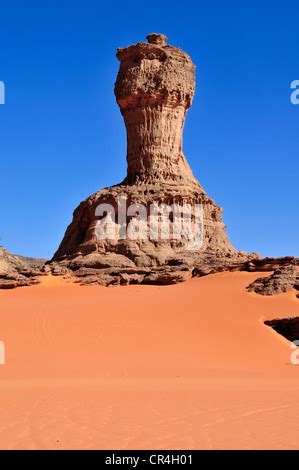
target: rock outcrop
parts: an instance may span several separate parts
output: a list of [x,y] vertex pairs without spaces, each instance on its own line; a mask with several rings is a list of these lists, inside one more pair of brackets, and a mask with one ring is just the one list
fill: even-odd
[[[195,89],[194,66],[190,57],[183,51],[167,44],[165,35],[152,34],[147,37],[148,43],[142,42],[117,51],[120,66],[115,86],[116,99],[124,119],[127,133],[127,175],[122,183],[99,191],[82,202],[74,212],[72,222],[68,228],[60,246],[52,259],[51,268],[54,274],[74,275],[83,283],[117,284],[138,283],[167,283],[178,282],[191,276],[194,269],[225,269],[232,265],[244,263],[257,256],[237,252],[228,239],[225,226],[222,221],[222,210],[207,194],[193,175],[182,150],[182,135],[186,113],[191,105]],[[155,239],[122,237],[119,233],[139,220],[141,205],[146,212],[145,229],[150,233],[150,209],[153,205],[183,208],[187,206],[193,209],[200,206],[202,210],[201,242],[198,249],[190,248],[190,240],[186,234],[178,238],[167,239],[159,233]],[[97,231],[99,221],[111,217],[112,211],[114,236],[109,238],[98,238]],[[131,208],[124,224],[119,221],[122,203],[126,209]],[[175,233],[177,222],[169,214],[170,233]],[[113,209],[104,213],[97,208],[106,206]],[[191,224],[195,228],[195,215],[192,211]],[[164,218],[160,212],[158,217]]]
[[8,289],[17,287],[28,286],[39,283],[38,277],[43,274],[43,267],[46,260],[40,259],[28,258],[12,254],[2,247],[0,245],[0,289]]
[[[202,276],[222,271],[271,271],[283,268],[268,278],[259,279],[248,288],[266,295],[285,291],[294,285],[294,272],[286,266],[298,264],[298,260],[290,257],[260,259],[258,255],[239,252],[230,244],[222,218],[222,209],[210,198],[192,173],[182,150],[182,136],[186,114],[192,103],[195,87],[194,65],[190,57],[183,51],[167,44],[166,35],[153,33],[146,37],[149,42],[142,42],[116,51],[120,66],[115,86],[115,96],[125,123],[127,135],[127,175],[121,183],[100,190],[83,201],[73,213],[73,218],[57,251],[47,267],[35,266],[27,259],[12,255],[0,248],[0,288],[7,288],[37,283],[37,275],[50,271],[55,275],[61,275],[83,284],[98,284],[107,285],[139,283],[144,284],[171,284],[183,281],[193,276]],[[296,277],[295,287],[299,283]]]
[[258,294],[263,295],[272,295],[279,294],[290,291],[292,289],[299,290],[299,273],[296,264],[290,264],[276,268],[270,276],[257,279],[247,287],[248,291],[252,291]]

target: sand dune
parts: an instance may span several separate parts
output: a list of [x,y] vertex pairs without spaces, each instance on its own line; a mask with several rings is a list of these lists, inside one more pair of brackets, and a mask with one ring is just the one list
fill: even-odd
[[294,292],[272,297],[264,297],[246,292],[245,287],[262,273],[221,273],[173,286],[81,287],[50,276],[42,278],[41,285],[0,292],[0,340],[5,342],[6,364],[0,366],[0,449],[88,449],[181,448],[196,449],[265,448],[278,449],[299,447],[298,413],[299,369],[290,363],[290,343],[262,322],[267,319],[299,315],[299,304]]

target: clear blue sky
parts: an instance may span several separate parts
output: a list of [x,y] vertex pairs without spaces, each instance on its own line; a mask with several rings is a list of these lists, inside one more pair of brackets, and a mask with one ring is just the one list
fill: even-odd
[[224,217],[232,243],[239,249],[260,252],[263,256],[299,255],[298,239],[299,229],[298,205],[299,107],[290,104],[290,83],[299,77],[299,47],[298,2],[260,2],[146,1],[55,1],[11,0],[0,4],[1,25],[0,34],[0,79],[6,83],[7,104],[0,106],[0,152],[1,160],[0,211],[0,243],[14,252],[29,256],[50,257],[57,248],[75,208],[81,200],[102,187],[119,182],[124,177],[126,169],[125,157],[126,149],[124,125],[113,94],[113,88],[118,68],[115,49],[144,40],[149,32],[161,32],[167,35],[170,43],[187,51],[197,66],[197,92],[184,130],[184,151],[195,175],[210,195],[225,209]]

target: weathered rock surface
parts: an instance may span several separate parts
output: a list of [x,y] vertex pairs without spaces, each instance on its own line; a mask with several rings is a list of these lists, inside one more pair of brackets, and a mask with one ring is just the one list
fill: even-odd
[[[222,270],[232,265],[241,264],[257,256],[237,252],[228,240],[225,226],[222,221],[222,209],[209,197],[193,175],[182,150],[182,134],[186,113],[192,102],[195,84],[193,62],[186,53],[167,44],[165,35],[152,34],[147,37],[148,43],[142,42],[117,51],[120,67],[115,86],[115,94],[127,129],[127,175],[122,183],[99,191],[82,202],[74,212],[73,219],[51,263],[53,274],[75,275],[82,283],[120,284],[133,283],[156,283],[163,284],[181,281],[192,275],[194,269],[205,271]],[[96,229],[99,218],[96,214],[98,205],[109,204],[114,208],[116,221],[119,217],[121,197],[125,202],[126,208],[133,204],[145,206],[149,212],[150,204],[176,204],[180,206],[202,204],[203,210],[204,237],[201,249],[195,252],[188,249],[186,239],[173,240],[157,239],[99,239],[96,235]],[[137,215],[133,214],[130,221]]]
[[[125,122],[127,134],[127,175],[122,183],[99,191],[82,202],[74,212],[72,222],[50,264],[53,274],[72,278],[81,283],[110,285],[135,283],[146,284],[169,284],[183,281],[192,276],[201,276],[225,270],[270,271],[287,263],[285,259],[272,259],[260,260],[258,255],[238,251],[230,244],[222,218],[222,210],[208,195],[193,175],[182,150],[182,135],[186,114],[192,103],[195,88],[194,65],[190,57],[183,51],[167,44],[165,35],[152,34],[147,37],[148,43],[142,42],[116,51],[120,66],[115,86],[116,99]],[[181,207],[188,203],[192,208],[199,204],[203,207],[203,242],[199,249],[190,250],[190,245],[184,236],[179,239],[165,239],[159,235],[158,239],[119,237],[124,224],[120,222],[121,209],[135,204],[135,210],[125,222],[125,229],[138,218],[140,205],[144,206],[148,216],[152,204],[177,205]],[[112,211],[114,216],[112,226],[115,236],[100,239],[96,234],[99,221],[111,215]],[[104,203],[114,210],[98,213],[97,208]],[[170,232],[175,230],[174,221],[170,220]],[[150,232],[149,217],[145,228]]]
[[282,293],[290,291],[291,289],[295,289],[299,290],[299,273],[296,264],[298,265],[298,263],[295,259],[295,263],[293,264],[282,265],[274,270],[273,274],[267,277],[259,278],[257,279],[247,287],[247,289],[261,295],[273,295]]
[[[125,182],[132,185],[139,184],[152,184],[159,189],[158,183],[162,182],[162,191],[165,192],[164,184],[173,185],[177,189],[180,185],[190,190],[194,189],[196,193],[204,193],[202,189],[194,177],[182,151],[182,133],[187,110],[191,105],[195,89],[194,66],[190,57],[180,49],[167,45],[165,36],[153,34],[147,37],[149,43],[139,43],[117,51],[117,56],[120,61],[120,67],[115,86],[115,95],[126,125],[127,135],[127,159],[128,167]],[[176,194],[170,194],[171,198]]]
[[7,289],[24,286],[28,286],[39,283],[38,277],[44,273],[43,268],[46,260],[41,259],[29,258],[12,254],[2,247],[0,245],[0,289]]
[[[258,255],[239,252],[230,244],[222,218],[222,210],[208,195],[193,175],[182,150],[182,135],[186,114],[192,103],[195,88],[194,65],[190,57],[183,51],[167,44],[165,35],[155,34],[147,35],[148,43],[142,42],[116,51],[120,66],[115,86],[116,99],[125,122],[127,134],[127,176],[120,184],[100,190],[83,201],[73,213],[73,218],[57,251],[46,267],[42,267],[44,260],[39,261],[12,255],[0,247],[0,288],[8,288],[37,283],[37,276],[50,270],[53,275],[60,275],[83,284],[122,285],[131,284],[171,284],[184,281],[192,276],[202,276],[222,271],[276,271],[270,278],[259,279],[248,288],[265,295],[281,292],[298,285],[298,278],[294,281],[294,271],[288,267],[299,263],[293,257],[260,259]],[[122,234],[140,222],[140,214],[145,210],[143,230],[151,234],[151,207],[157,205],[159,222],[168,220],[169,234],[174,234],[177,227],[173,211],[165,214],[162,209],[176,206],[185,211],[188,204],[192,209],[191,226],[178,237],[167,237],[160,226],[156,237],[129,237]],[[187,231],[196,227],[195,209],[198,205],[203,208],[202,229],[197,239],[190,242]],[[109,223],[110,236],[98,237],[98,223]],[[121,218],[125,211],[126,219]]]

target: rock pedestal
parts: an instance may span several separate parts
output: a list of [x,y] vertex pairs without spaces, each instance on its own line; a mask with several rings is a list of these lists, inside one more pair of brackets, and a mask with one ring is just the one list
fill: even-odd
[[[166,36],[159,34],[150,34],[147,38],[148,42],[141,42],[116,51],[120,66],[115,86],[116,99],[124,119],[127,133],[127,175],[122,183],[99,191],[82,202],[74,212],[73,219],[51,263],[53,272],[57,274],[67,272],[87,283],[115,284],[120,283],[171,283],[186,279],[195,269],[201,273],[226,269],[230,265],[235,266],[249,259],[247,255],[238,253],[229,242],[222,219],[222,211],[206,193],[193,175],[182,150],[182,136],[186,113],[192,103],[195,88],[194,65],[190,57],[183,51],[167,44]],[[120,223],[120,199],[128,207],[132,205],[145,207],[148,216],[153,204],[170,206],[174,204],[180,207],[201,205],[203,213],[203,223],[202,242],[198,250],[191,250],[184,236],[178,239],[168,239],[159,235],[158,239],[119,237],[120,231],[124,229],[124,223]],[[114,214],[113,227],[118,236],[102,239],[97,236],[98,223],[104,216],[97,208],[104,205],[114,208],[104,217]],[[126,229],[140,214],[137,210],[129,215],[125,223]],[[174,231],[174,222],[170,217],[170,231]],[[149,230],[149,217],[144,224]],[[195,219],[192,212],[192,224]]]

